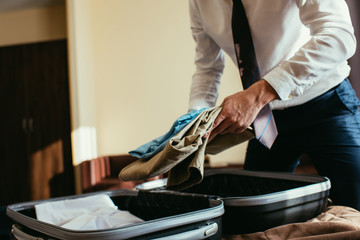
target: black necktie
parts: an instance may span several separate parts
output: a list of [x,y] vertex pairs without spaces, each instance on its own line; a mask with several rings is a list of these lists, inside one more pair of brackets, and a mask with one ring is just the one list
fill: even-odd
[[[248,88],[253,83],[261,79],[261,77],[258,66],[251,34],[248,22],[243,5],[241,0],[233,0],[232,27],[234,41],[234,45],[238,64],[239,71],[244,89]],[[270,106],[266,104],[262,109],[257,116],[253,123],[253,125],[255,132],[255,137],[264,145],[269,148],[271,147],[277,135],[277,130]]]

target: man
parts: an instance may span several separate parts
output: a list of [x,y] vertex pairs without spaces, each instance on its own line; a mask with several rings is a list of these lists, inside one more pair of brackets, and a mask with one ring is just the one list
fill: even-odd
[[[303,152],[309,154],[319,174],[330,178],[332,185],[330,197],[335,204],[350,206],[360,210],[360,127],[359,102],[347,78],[351,69],[346,61],[355,53],[356,41],[346,2],[341,0],[242,0],[252,37],[261,79],[244,90],[227,97],[221,104],[223,109],[215,121],[209,140],[217,135],[229,132],[241,132],[252,124],[261,109],[269,103],[276,123],[278,134],[270,150],[256,139],[249,141],[244,168],[249,170],[294,171]],[[196,68],[191,88],[189,109],[197,109],[203,107],[213,107],[216,103],[221,76],[224,66],[224,52],[230,56],[234,63],[238,64],[234,46],[232,23],[233,0],[190,0],[190,12],[192,33],[196,43]]]

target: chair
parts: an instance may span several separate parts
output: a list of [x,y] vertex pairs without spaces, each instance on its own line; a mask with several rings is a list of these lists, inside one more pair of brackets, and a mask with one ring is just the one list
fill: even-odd
[[104,156],[85,161],[80,164],[81,180],[81,184],[82,192],[85,193],[97,191],[119,189],[133,189],[137,185],[144,182],[157,179],[163,177],[161,176],[149,179],[142,181],[128,181],[126,182],[119,179],[118,176],[119,172],[126,166],[136,160],[137,158],[131,156],[127,154],[122,155],[108,156]]

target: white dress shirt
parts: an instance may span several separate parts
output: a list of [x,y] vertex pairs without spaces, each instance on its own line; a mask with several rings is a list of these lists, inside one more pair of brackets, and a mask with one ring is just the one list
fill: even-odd
[[[242,0],[250,26],[261,76],[275,89],[281,100],[276,100],[270,103],[271,109],[281,109],[302,104],[318,96],[337,85],[349,75],[350,68],[346,60],[354,54],[356,47],[356,42],[347,4],[344,0]],[[224,52],[228,54],[237,66],[231,27],[232,0],[190,0],[190,8],[191,26],[193,37],[196,43],[196,56],[195,60],[196,68],[191,87],[189,108],[194,109],[204,107],[211,107],[215,105],[217,100],[220,81],[224,66]]]

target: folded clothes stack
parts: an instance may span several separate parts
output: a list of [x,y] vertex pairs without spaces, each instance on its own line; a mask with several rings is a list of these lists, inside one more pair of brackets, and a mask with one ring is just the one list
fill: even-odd
[[68,229],[75,230],[101,230],[114,228],[128,225],[136,223],[143,222],[143,220],[126,211],[119,210],[108,195],[102,194],[91,196],[68,200],[52,201],[35,205],[36,216],[38,220]]

